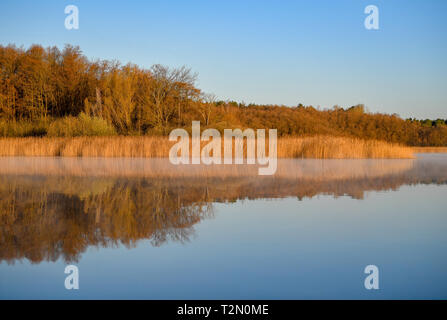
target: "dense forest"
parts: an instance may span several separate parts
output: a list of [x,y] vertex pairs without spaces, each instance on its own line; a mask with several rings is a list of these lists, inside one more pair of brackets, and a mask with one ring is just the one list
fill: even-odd
[[195,86],[196,74],[186,67],[173,68],[157,65],[144,69],[132,64],[122,65],[117,61],[89,60],[83,55],[79,47],[67,45],[62,51],[56,47],[44,48],[36,44],[27,49],[10,46],[0,46],[0,136],[8,137],[21,136],[71,136],[94,135],[166,135],[174,128],[190,129],[192,120],[200,120],[203,128],[212,127],[221,130],[225,128],[277,128],[279,136],[325,135],[346,136],[382,140],[416,146],[447,146],[447,119],[429,120],[403,119],[398,116],[366,112],[363,104],[345,108],[335,106],[331,109],[323,110],[300,104],[294,106],[258,105],[216,100],[215,96],[204,93]]

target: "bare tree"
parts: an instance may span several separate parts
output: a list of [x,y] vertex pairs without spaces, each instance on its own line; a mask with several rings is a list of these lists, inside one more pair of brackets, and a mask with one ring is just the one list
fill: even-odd
[[207,127],[210,123],[211,116],[217,99],[216,95],[203,93],[200,96],[199,102],[198,100],[196,104],[196,109],[202,117],[203,121]]
[[194,83],[196,80],[197,75],[192,73],[191,70],[185,67],[171,69],[171,68],[157,64],[152,67],[151,70],[153,81],[151,91],[151,99],[152,105],[150,109],[151,111],[151,117],[154,127],[161,128],[163,133],[168,126],[169,122],[174,116],[177,110],[179,121],[182,115],[182,108],[186,100],[198,92],[198,90],[194,88]]

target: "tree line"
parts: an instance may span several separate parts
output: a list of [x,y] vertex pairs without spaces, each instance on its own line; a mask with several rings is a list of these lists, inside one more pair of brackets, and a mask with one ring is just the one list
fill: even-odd
[[[417,146],[447,146],[447,119],[428,120],[403,119],[396,115],[366,113],[363,104],[347,108],[335,107],[325,110],[299,104],[293,107],[273,105],[259,105],[217,100],[214,95],[206,94],[196,87],[197,76],[186,67],[174,68],[158,65],[145,69],[133,64],[121,65],[118,61],[90,60],[85,57],[79,47],[67,45],[61,50],[56,47],[45,48],[34,44],[27,49],[9,45],[0,47],[0,136],[73,135],[109,135],[113,133],[121,135],[166,135],[174,128],[182,127],[189,130],[193,120],[200,120],[203,128],[212,127],[221,130],[225,128],[277,128],[279,136],[325,135],[350,136],[383,140]],[[73,131],[69,127],[83,127],[89,129]]]

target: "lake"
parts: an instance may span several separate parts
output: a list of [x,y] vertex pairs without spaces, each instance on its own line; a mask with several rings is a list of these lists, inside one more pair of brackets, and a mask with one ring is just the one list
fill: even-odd
[[[447,154],[418,154],[416,159],[396,160],[338,160],[280,159],[275,176],[258,176],[255,165],[192,165],[172,166],[167,159],[0,158],[0,299],[365,299],[447,299]],[[75,265],[79,271],[79,290],[67,290],[64,285],[66,265]],[[367,290],[364,284],[367,265],[376,265],[379,271],[379,290]]]

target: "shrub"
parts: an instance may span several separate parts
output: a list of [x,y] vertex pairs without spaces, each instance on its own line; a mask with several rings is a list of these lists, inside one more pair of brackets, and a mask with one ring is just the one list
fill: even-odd
[[48,132],[48,136],[53,137],[66,137],[89,136],[112,136],[117,134],[113,126],[109,124],[106,120],[98,117],[90,117],[84,113],[80,113],[78,117],[69,116],[57,120],[52,123],[49,127]]
[[48,129],[48,122],[44,121],[33,121],[35,122],[27,121],[18,122],[1,120],[0,123],[0,137],[29,137],[36,136],[34,137],[42,136],[46,136]]

